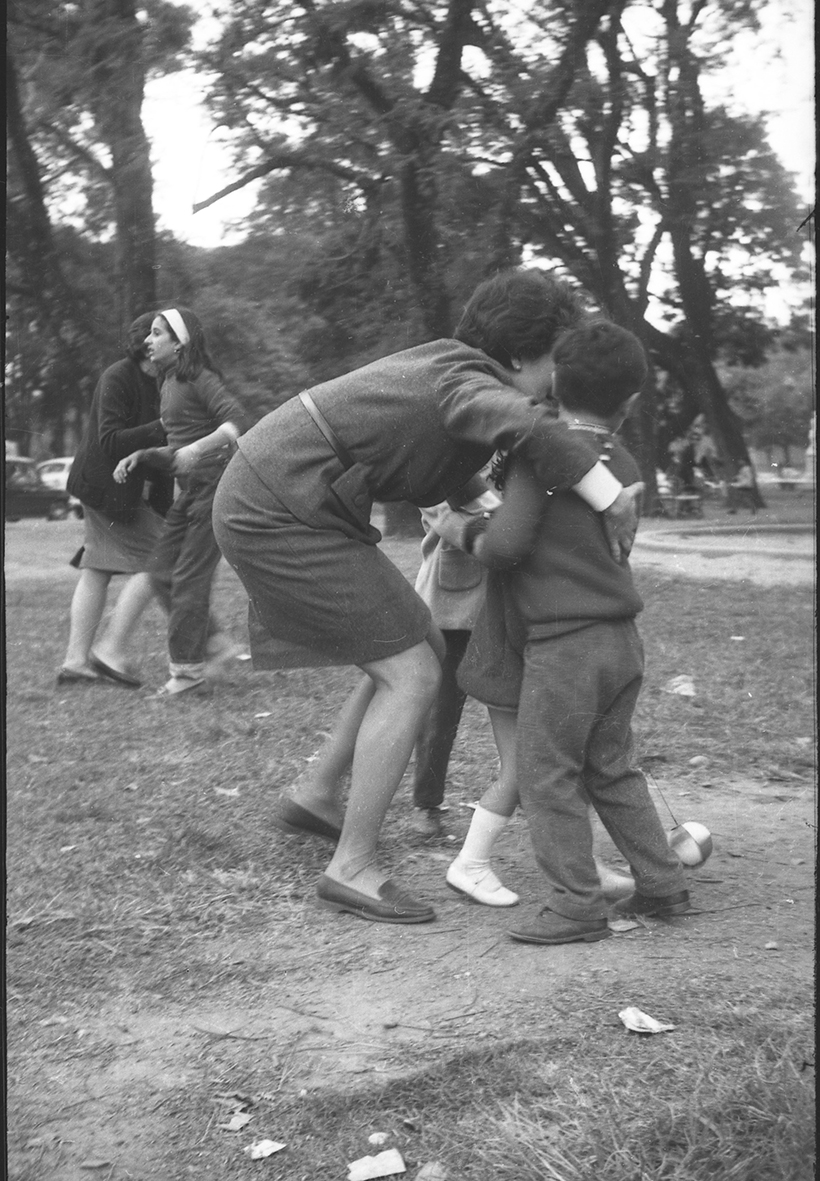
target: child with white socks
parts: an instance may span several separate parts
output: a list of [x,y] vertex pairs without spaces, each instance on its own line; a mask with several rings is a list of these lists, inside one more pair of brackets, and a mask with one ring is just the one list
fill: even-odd
[[[493,651],[500,654],[493,690],[498,696],[497,706],[488,701],[487,685],[481,684],[480,698],[487,706],[499,758],[499,778],[483,795],[477,805],[460,853],[448,868],[446,878],[449,887],[479,903],[497,907],[509,907],[519,902],[519,896],[501,883],[489,864],[492,848],[519,804],[515,767],[517,706],[522,676],[521,658],[506,645],[504,636],[493,636]],[[453,640],[453,659],[461,659],[478,613],[477,592],[483,596],[486,580],[479,572],[484,568],[468,554],[491,512],[501,501],[478,476],[463,492],[474,497],[457,508],[445,503],[421,512],[428,531],[415,589],[430,608],[435,622],[440,626],[448,644]],[[602,889],[609,896],[618,897],[631,893],[635,884],[630,876],[619,874],[596,857],[595,861]],[[452,740],[451,735],[444,758],[439,757],[436,769],[441,796]],[[433,734],[440,728],[434,715],[424,725]],[[504,463],[500,455],[494,468],[500,473]],[[423,767],[430,779],[429,755]],[[484,615],[481,628],[491,626]],[[498,612],[492,612],[492,620],[498,620]]]
[[[447,870],[446,881],[451,888],[484,905],[499,907],[514,906],[519,900],[519,895],[503,885],[491,867],[491,856],[494,845],[506,827],[519,803],[515,772],[515,757],[517,714],[513,708],[487,707],[499,757],[499,778],[484,794],[475,808],[471,823],[460,852]],[[634,889],[634,880],[630,875],[618,873],[596,855],[594,859],[603,894],[613,899],[628,896]],[[590,820],[595,816],[594,809],[589,806]]]

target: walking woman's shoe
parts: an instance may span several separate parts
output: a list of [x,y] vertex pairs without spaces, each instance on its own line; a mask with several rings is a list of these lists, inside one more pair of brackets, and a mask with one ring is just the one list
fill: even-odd
[[124,670],[117,669],[103,661],[92,652],[89,656],[89,665],[98,675],[106,678],[125,688],[134,689],[140,688],[142,684],[141,680]]
[[520,896],[503,886],[489,866],[469,870],[457,857],[448,868],[446,875],[446,882],[451,889],[468,897],[474,901],[484,905],[498,907],[509,907],[517,904]]
[[63,667],[58,670],[56,678],[56,682],[58,686],[79,684],[86,685],[99,683],[104,679],[92,669],[84,670],[80,670]]
[[388,880],[381,885],[375,899],[322,874],[317,885],[317,892],[320,902],[327,908],[340,912],[346,912],[369,921],[393,924],[413,924],[433,921],[436,916],[432,907],[420,902],[407,893],[395,882]]

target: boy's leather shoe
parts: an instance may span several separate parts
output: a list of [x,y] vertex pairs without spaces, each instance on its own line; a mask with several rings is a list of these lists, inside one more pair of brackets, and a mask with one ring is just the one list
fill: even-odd
[[655,897],[650,897],[637,892],[625,899],[616,903],[612,909],[620,916],[635,915],[651,917],[667,917],[685,914],[691,909],[688,891],[684,890],[670,895]]
[[525,926],[519,927],[510,931],[511,938],[517,941],[545,945],[551,945],[582,941],[587,942],[597,941],[609,937],[611,933],[606,919],[586,920],[569,919],[545,907]]

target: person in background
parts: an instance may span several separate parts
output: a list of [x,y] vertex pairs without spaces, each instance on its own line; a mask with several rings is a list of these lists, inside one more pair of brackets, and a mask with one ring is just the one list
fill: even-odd
[[[125,488],[114,480],[113,473],[118,462],[137,447],[162,446],[166,435],[160,418],[156,368],[147,355],[145,338],[153,318],[150,313],[137,318],[127,330],[126,357],[104,370],[95,389],[86,428],[69,474],[67,489],[83,504],[84,544],[71,563],[81,570],[71,604],[69,639],[66,654],[56,679],[59,685],[106,683],[137,689],[141,683],[131,667],[131,649],[136,626],[154,594],[148,570],[151,556],[162,531],[162,516],[173,499],[173,479],[156,471],[147,483],[142,471]],[[110,582],[115,575],[128,576],[102,637],[94,644],[105,609]]]
[[[479,619],[463,663],[462,686],[492,704],[515,707],[517,682],[515,655],[524,655],[518,702],[515,780],[539,867],[546,878],[547,902],[533,918],[512,928],[512,939],[537,944],[595,941],[609,936],[608,905],[595,867],[589,799],[633,873],[637,890],[615,906],[616,912],[658,917],[685,914],[690,906],[680,862],[670,848],[642,773],[633,764],[631,719],[643,679],[643,649],[634,619],[643,607],[626,560],[615,561],[596,514],[574,493],[549,486],[524,456],[514,456],[505,478],[503,502],[474,546],[478,557],[498,572],[488,582],[484,625]],[[648,371],[643,347],[631,333],[607,322],[596,322],[566,332],[555,347],[553,389],[566,430],[591,442],[619,481],[633,483],[638,467],[613,434],[630,410]],[[498,800],[501,825],[512,801]]]
[[[258,422],[240,441],[214,499],[214,525],[220,548],[247,588],[251,607],[251,639],[256,667],[358,666],[364,674],[317,759],[277,805],[272,820],[286,831],[315,833],[336,843],[336,851],[316,887],[322,905],[372,921],[395,923],[429,922],[435,911],[388,878],[377,862],[379,830],[409,761],[420,726],[437,693],[443,644],[426,605],[377,545],[381,535],[369,524],[374,501],[437,505],[466,484],[500,447],[528,454],[543,480],[554,487],[574,487],[606,516],[614,553],[631,546],[636,524],[634,490],[625,489],[597,460],[597,451],[551,420],[540,405],[553,368],[550,353],[558,331],[581,318],[584,306],[569,286],[537,270],[503,272],[479,286],[467,305],[453,339],[433,341],[380,360],[298,395]],[[352,771],[346,811],[342,805],[346,771]]]
[[150,566],[154,589],[168,613],[169,679],[160,693],[170,697],[203,687],[207,674],[217,663],[239,650],[224,634],[210,635],[210,595],[212,581],[221,556],[212,528],[212,505],[217,485],[244,426],[244,413],[223,385],[222,376],[210,356],[202,324],[194,312],[186,308],[169,308],[154,316],[146,342],[149,357],[161,375],[161,415],[167,438],[166,447],[136,450],[118,465],[114,477],[127,487],[147,465],[173,472],[180,490],[169,511]]
[[747,507],[753,516],[757,513],[756,489],[754,473],[751,464],[747,462],[742,464],[729,487],[727,498],[727,512],[733,516],[739,508]]

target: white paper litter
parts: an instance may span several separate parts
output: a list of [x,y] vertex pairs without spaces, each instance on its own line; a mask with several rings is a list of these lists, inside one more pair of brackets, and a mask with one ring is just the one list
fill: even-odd
[[228,1123],[217,1125],[222,1129],[230,1131],[238,1131],[245,1127],[248,1122],[253,1118],[250,1114],[242,1112],[237,1112],[231,1118]]
[[259,1141],[255,1141],[250,1145],[244,1148],[243,1152],[247,1154],[252,1160],[262,1159],[282,1150],[287,1146],[283,1143],[277,1142],[268,1139],[264,1139]]
[[639,1033],[646,1033],[651,1034],[672,1031],[677,1027],[673,1025],[662,1023],[634,1006],[630,1006],[619,1012],[618,1016],[628,1030]]
[[373,1181],[373,1179],[404,1173],[406,1168],[400,1153],[395,1149],[390,1149],[373,1156],[366,1156],[348,1164],[349,1171],[347,1181]]
[[668,681],[662,690],[667,693],[689,697],[696,697],[696,692],[693,678],[689,675],[684,674],[675,677]]
[[415,1181],[447,1181],[447,1175],[445,1167],[438,1162],[431,1162],[422,1166],[416,1176]]
[[375,1147],[381,1147],[389,1140],[389,1133],[383,1132],[374,1132],[368,1136],[368,1143]]

